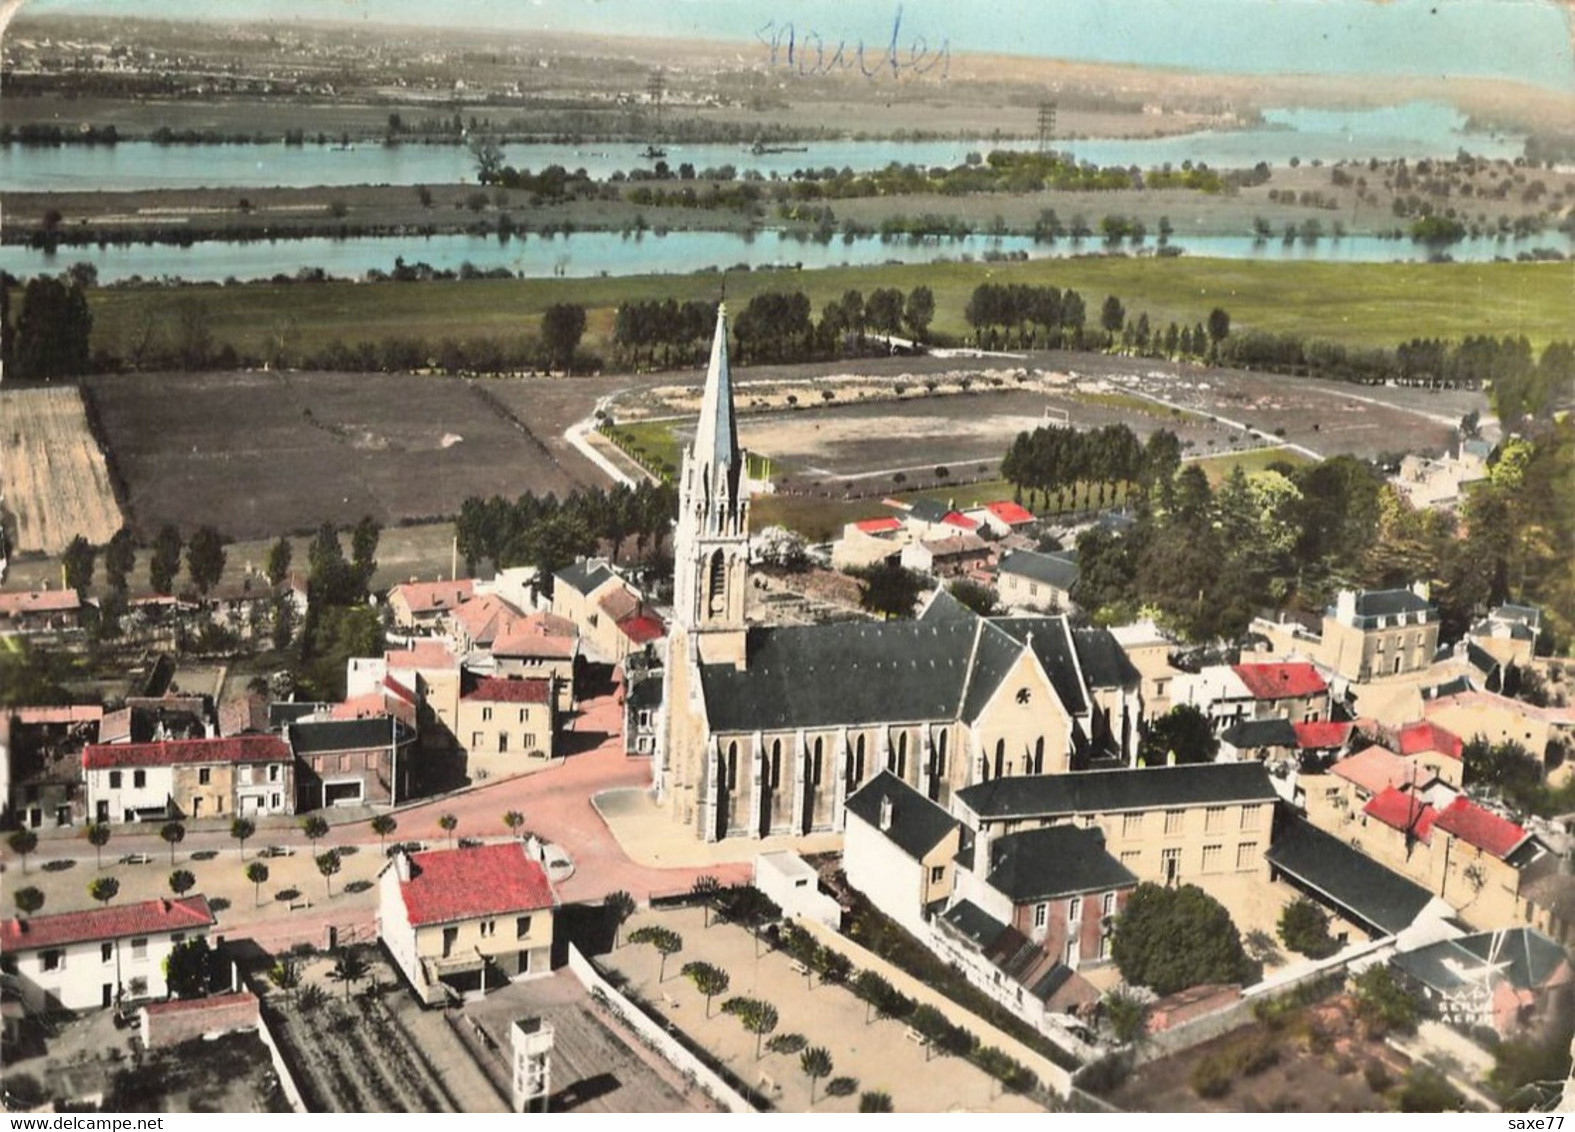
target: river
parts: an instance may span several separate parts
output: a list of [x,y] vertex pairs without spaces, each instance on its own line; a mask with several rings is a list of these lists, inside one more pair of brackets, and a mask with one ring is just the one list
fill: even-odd
[[[585,277],[688,273],[706,269],[818,268],[896,263],[915,264],[1016,255],[1036,259],[1106,251],[1099,239],[1038,244],[1027,236],[910,239],[836,238],[824,244],[769,229],[752,237],[730,231],[673,231],[664,235],[585,231],[569,236],[510,238],[450,235],[214,243],[64,248],[52,255],[21,246],[0,246],[0,268],[19,276],[58,272],[77,262],[93,263],[103,284],[140,278],[176,277],[199,283],[293,275],[302,267],[317,267],[336,277],[360,278],[370,270],[391,271],[397,258],[457,272],[466,262],[483,271],[501,268],[526,277]],[[1410,241],[1364,236],[1325,237],[1313,243],[1234,236],[1173,236],[1171,243],[1189,256],[1269,261],[1376,262],[1428,260],[1431,249]],[[1456,261],[1483,262],[1544,248],[1575,255],[1575,242],[1561,233],[1550,232],[1524,240],[1467,240],[1444,249]],[[1122,245],[1127,254],[1153,255],[1160,244],[1152,237],[1138,248]]]
[[[347,149],[324,145],[249,144],[197,146],[126,142],[114,146],[0,147],[0,183],[8,191],[56,191],[113,189],[299,187],[363,184],[453,184],[474,178],[474,162],[465,146],[357,144]],[[1148,169],[1189,160],[1220,168],[1340,159],[1453,157],[1460,148],[1487,158],[1512,158],[1522,153],[1523,137],[1465,132],[1466,119],[1448,105],[1415,102],[1383,109],[1359,111],[1275,110],[1264,112],[1265,126],[1235,131],[1210,131],[1156,138],[1059,140],[1054,144],[1081,161]],[[667,145],[665,160],[674,171],[685,162],[700,170],[731,165],[740,176],[787,177],[804,168],[874,170],[892,163],[953,167],[993,148],[1032,149],[1033,141],[976,139],[909,142],[841,140],[809,143],[803,150],[756,154],[743,145]],[[581,144],[512,144],[505,148],[507,162],[537,171],[553,163],[601,179],[616,172],[653,168],[644,143],[585,143]]]

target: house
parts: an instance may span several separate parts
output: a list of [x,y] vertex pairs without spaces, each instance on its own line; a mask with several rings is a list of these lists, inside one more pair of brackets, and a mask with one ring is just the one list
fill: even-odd
[[[1491,692],[1471,690],[1435,697],[1424,702],[1423,711],[1427,725],[1457,736],[1481,739],[1493,747],[1512,742],[1524,748],[1531,757],[1546,764],[1550,743],[1561,737],[1567,745],[1575,735],[1575,708],[1544,708]],[[1556,784],[1564,780],[1575,768],[1566,763],[1564,767],[1550,768],[1549,772]]]
[[624,709],[625,754],[633,756],[649,756],[655,753],[658,734],[658,726],[662,705],[663,680],[661,672],[631,680],[627,685]]
[[990,839],[986,855],[976,845],[972,868],[960,870],[957,883],[958,895],[1038,945],[1049,957],[1075,971],[1082,965],[1108,962],[1110,928],[1138,882],[1136,876],[1106,851],[1103,830],[1059,823]]
[[127,999],[165,998],[169,992],[163,965],[176,944],[205,937],[216,921],[205,897],[197,895],[0,921],[0,951],[6,971],[14,977],[26,1009],[31,1013],[107,1008]]
[[458,707],[458,734],[467,753],[467,771],[472,778],[507,777],[540,767],[553,757],[557,720],[555,688],[552,680],[466,676]]
[[415,736],[390,716],[351,720],[310,720],[290,724],[286,733],[297,762],[297,808],[299,813],[331,806],[389,805],[409,797],[411,776],[410,759]]
[[0,635],[63,632],[78,628],[82,604],[76,589],[44,590],[0,593]]
[[1281,718],[1293,723],[1308,723],[1328,720],[1330,712],[1329,687],[1314,665],[1303,662],[1245,664],[1233,665],[1233,670],[1253,699],[1252,719]]
[[1054,613],[1070,609],[1073,605],[1071,595],[1079,576],[1076,552],[1042,553],[1017,549],[1003,554],[997,568],[997,590],[1001,604],[1005,606]]
[[1309,820],[1320,827],[1338,835],[1341,826],[1355,820],[1369,801],[1391,789],[1411,793],[1424,791],[1438,781],[1437,774],[1422,767],[1418,759],[1400,755],[1378,745],[1370,745],[1360,751],[1332,763],[1324,773],[1302,775],[1299,782]]
[[891,773],[883,771],[848,797],[844,835],[843,866],[848,880],[880,910],[922,940],[929,918],[947,905],[952,897],[962,826],[953,816]]
[[907,507],[903,516],[904,525],[919,539],[933,539],[950,537],[962,533],[976,534],[980,525],[977,521],[964,515],[949,501],[945,503],[932,499],[918,499]]
[[1511,603],[1506,603],[1493,610],[1469,629],[1468,639],[1506,667],[1525,667],[1532,661],[1543,626],[1541,611],[1535,607]]
[[1430,665],[1438,647],[1439,621],[1426,584],[1418,583],[1411,588],[1376,591],[1342,590],[1324,617],[1321,641],[1314,658],[1348,680],[1360,682],[1421,671]]
[[293,813],[295,808],[294,761],[290,747],[275,735],[244,734],[230,737],[87,745],[81,754],[88,810],[98,822],[162,821],[174,818],[194,819]]
[[1457,789],[1461,786],[1464,772],[1463,756],[1464,744],[1456,734],[1437,724],[1424,720],[1408,724],[1387,735],[1388,739],[1402,756],[1415,759],[1424,772],[1434,775]]
[[474,579],[456,579],[448,581],[420,582],[413,581],[392,587],[388,593],[388,604],[395,627],[403,630],[420,629],[436,631],[452,611],[471,600],[475,593]]
[[917,538],[898,517],[887,516],[859,520],[845,525],[841,535],[832,545],[831,558],[833,567],[843,571],[873,567],[898,555]]
[[398,852],[379,877],[378,934],[421,1002],[427,1006],[458,1002],[470,991],[484,991],[523,976],[547,974],[550,969],[556,899],[542,864],[529,856],[524,842],[512,841],[489,845],[413,853]]
[[5,792],[3,798],[5,822],[34,829],[75,824],[82,816],[85,804],[82,788],[82,749],[99,737],[103,713],[99,704],[50,707],[18,707],[4,713],[0,721],[0,730],[8,730],[8,741],[3,742]]
[[665,623],[646,603],[640,591],[617,575],[605,561],[593,559],[578,562],[555,574],[551,613],[577,625],[586,653],[603,662],[617,664],[661,639],[666,633]]
[[964,516],[977,524],[980,532],[997,539],[1004,538],[1036,522],[1034,515],[1019,504],[1008,500],[990,502],[964,512]]
[[1259,872],[1272,835],[1277,794],[1262,763],[1246,762],[1100,771],[994,779],[958,790],[950,810],[977,836],[976,854],[986,854],[992,838],[1048,825],[1071,824],[1097,827],[1104,833],[1106,851],[1138,879],[1173,884],[1205,875]]
[[462,655],[470,652],[490,650],[496,640],[511,635],[525,618],[524,613],[499,596],[490,593],[480,595],[450,611],[443,619],[456,652]]
[[1157,718],[1171,711],[1174,680],[1183,673],[1171,665],[1169,659],[1173,645],[1152,620],[1143,620],[1126,625],[1112,627],[1109,632],[1112,638],[1122,649],[1140,677],[1140,696],[1148,718]]
[[509,678],[545,679],[554,681],[557,711],[565,713],[574,707],[574,682],[580,655],[579,633],[572,621],[546,613],[538,613],[515,623],[508,634],[494,639],[491,650],[497,676]]
[[1463,501],[1467,486],[1488,477],[1486,458],[1492,447],[1487,442],[1479,440],[1468,440],[1461,445],[1458,453],[1451,453],[1437,459],[1416,454],[1408,454],[1402,459],[1398,473],[1388,480],[1412,506],[1419,509],[1455,510]]
[[1390,964],[1444,1022],[1467,1033],[1486,1027],[1505,1040],[1539,1031],[1555,1006],[1563,1000],[1575,979],[1567,953],[1556,941],[1533,929],[1524,928],[1484,931],[1444,940],[1391,956]]
[[1396,935],[1414,924],[1426,914],[1431,917],[1448,916],[1453,910],[1416,880],[1379,862],[1339,836],[1326,832],[1299,818],[1290,818],[1281,825],[1272,848],[1266,854],[1271,880],[1282,880],[1323,904],[1373,937]]
[[904,568],[933,577],[946,578],[966,577],[983,568],[993,555],[990,545],[974,533],[967,531],[956,531],[945,536],[921,539],[904,547],[900,552],[899,561]]
[[1244,720],[1233,724],[1220,735],[1219,761],[1239,761],[1249,759],[1277,761],[1290,757],[1297,749],[1297,737],[1293,725],[1280,716],[1266,719]]

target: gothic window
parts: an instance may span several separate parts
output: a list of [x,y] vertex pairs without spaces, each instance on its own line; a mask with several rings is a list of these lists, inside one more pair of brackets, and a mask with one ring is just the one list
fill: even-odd
[[890,768],[900,778],[905,777],[908,742],[908,736],[905,731],[898,734],[894,760]]
[[854,784],[863,782],[865,769],[866,737],[861,734],[856,738],[854,758],[852,762],[853,780]]
[[1043,769],[1044,749],[1045,743],[1044,739],[1041,735],[1036,741],[1034,750],[1033,769],[1033,774],[1043,774]]
[[769,788],[774,789],[778,788],[780,784],[782,747],[780,739],[775,739],[772,743],[768,783]]
[[935,749],[934,772],[937,777],[944,777],[947,771],[948,738],[949,734],[946,730],[941,730],[938,736]]
[[819,786],[821,782],[823,759],[823,742],[821,738],[817,737],[814,742],[810,778],[811,785]]
[[995,750],[995,757],[994,776],[998,778],[1002,777],[1005,772],[1006,767],[1005,758],[1006,744],[1004,739],[998,739]]
[[707,613],[712,616],[723,616],[726,611],[726,568],[723,553],[720,549],[711,555],[708,583]]
[[737,741],[729,742],[726,771],[726,789],[735,791],[737,784],[738,758],[738,746]]

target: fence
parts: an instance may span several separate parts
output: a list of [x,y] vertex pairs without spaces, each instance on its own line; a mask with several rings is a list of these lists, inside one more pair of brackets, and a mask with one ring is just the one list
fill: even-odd
[[571,943],[568,948],[568,967],[591,994],[601,996],[618,1016],[646,1042],[682,1073],[693,1080],[728,1111],[736,1113],[751,1113],[758,1110],[745,1097],[729,1085],[708,1066],[604,979],[589,960]]
[[294,1112],[303,1114],[310,1111],[282,1053],[280,1047],[269,1026],[265,1012],[259,1010],[258,1021],[258,1034],[269,1051],[272,1064],[283,1091]]

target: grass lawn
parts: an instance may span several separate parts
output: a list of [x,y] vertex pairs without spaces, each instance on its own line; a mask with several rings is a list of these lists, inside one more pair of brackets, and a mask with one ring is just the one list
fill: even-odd
[[1230,453],[1202,458],[1193,462],[1203,469],[1212,487],[1216,488],[1230,476],[1235,467],[1241,466],[1248,475],[1264,470],[1277,463],[1300,465],[1311,463],[1308,457],[1302,453],[1290,448],[1263,448],[1239,453]]
[[[1282,263],[1182,257],[1172,259],[1082,258],[1010,263],[952,263],[729,274],[728,296],[738,307],[761,292],[803,289],[815,311],[850,288],[930,286],[936,299],[935,331],[960,337],[967,332],[963,311],[973,288],[983,281],[1069,287],[1081,292],[1092,314],[1108,293],[1120,296],[1131,316],[1146,312],[1154,325],[1203,322],[1216,305],[1229,311],[1235,328],[1294,333],[1356,346],[1392,347],[1417,336],[1457,339],[1473,334],[1525,334],[1536,347],[1569,333],[1569,296],[1575,288],[1575,263],[1433,264]],[[205,306],[215,348],[230,342],[243,354],[258,355],[279,339],[298,351],[313,352],[333,343],[417,337],[434,346],[443,340],[514,339],[537,333],[541,312],[553,303],[576,302],[587,306],[586,346],[595,351],[608,349],[616,305],[627,300],[717,299],[723,281],[715,272],[682,276],[635,276],[615,278],[447,281],[420,283],[248,284],[229,286],[95,288],[91,293],[95,349],[121,350],[144,337],[150,325],[167,337],[177,334],[179,305],[195,298]]]

